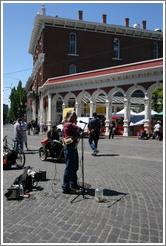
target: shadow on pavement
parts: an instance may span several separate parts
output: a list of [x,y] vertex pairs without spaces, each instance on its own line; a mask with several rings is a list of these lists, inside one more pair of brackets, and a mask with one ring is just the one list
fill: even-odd
[[97,157],[108,156],[121,156],[118,154],[98,154],[93,156]]

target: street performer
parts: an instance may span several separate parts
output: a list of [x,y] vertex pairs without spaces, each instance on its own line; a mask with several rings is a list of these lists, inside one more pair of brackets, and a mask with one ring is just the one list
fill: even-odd
[[86,134],[86,133],[81,134],[80,129],[76,124],[77,120],[77,116],[75,111],[71,110],[67,112],[66,118],[64,122],[63,129],[64,150],[66,165],[63,178],[63,186],[62,184],[63,193],[69,194],[73,193],[74,190],[78,190],[81,188],[77,183],[77,172],[79,164],[79,160],[77,147],[79,140],[79,138]]

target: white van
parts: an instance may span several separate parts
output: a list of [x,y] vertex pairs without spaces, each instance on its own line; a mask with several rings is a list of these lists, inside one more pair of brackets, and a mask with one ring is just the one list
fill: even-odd
[[[77,124],[82,130],[86,131],[87,129],[88,123],[89,125],[89,120],[93,118],[87,117],[77,117]],[[60,133],[62,133],[63,128],[63,124],[59,124],[58,126],[57,124],[57,131]]]

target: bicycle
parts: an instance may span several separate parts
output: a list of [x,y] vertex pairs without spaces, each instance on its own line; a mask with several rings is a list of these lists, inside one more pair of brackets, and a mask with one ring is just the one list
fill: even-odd
[[10,169],[12,165],[14,165],[18,168],[23,168],[25,164],[25,155],[22,149],[18,147],[17,146],[17,140],[12,140],[14,143],[14,145],[12,149],[10,148],[9,147],[7,139],[7,135],[6,135],[3,140],[3,169]]

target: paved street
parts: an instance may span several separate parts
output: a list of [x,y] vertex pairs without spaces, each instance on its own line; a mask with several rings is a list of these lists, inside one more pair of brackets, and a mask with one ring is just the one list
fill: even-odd
[[[163,142],[159,142],[155,140],[139,140],[136,138],[115,136],[115,139],[104,138],[99,140],[99,147],[100,153],[96,156],[91,156],[92,152],[88,144],[87,139],[84,139],[84,173],[86,193],[84,198],[82,194],[71,203],[76,195],[63,194],[61,188],[65,163],[57,163],[52,160],[43,162],[39,160],[38,150],[41,145],[41,141],[46,135],[28,136],[29,147],[32,151],[26,152],[26,166],[30,165],[35,171],[46,170],[47,181],[39,181],[37,189],[31,192],[31,196],[20,201],[8,200],[3,195],[3,243],[27,243],[31,244],[36,243],[88,243],[113,243],[164,243],[163,232]],[[3,191],[6,192],[17,176],[21,175],[24,169],[18,170],[13,167],[12,170],[3,170]],[[104,200],[101,204],[94,199],[95,190],[100,185],[104,191]],[[13,137],[13,125],[8,126],[4,126],[4,137],[7,133],[9,143]],[[82,182],[81,167],[81,163],[78,174],[79,182]],[[79,157],[81,161],[81,141],[78,146],[79,150]]]

